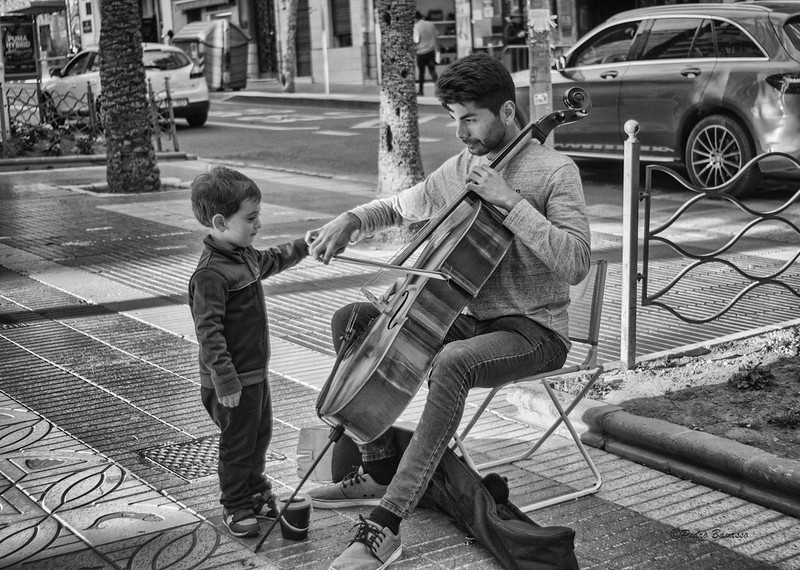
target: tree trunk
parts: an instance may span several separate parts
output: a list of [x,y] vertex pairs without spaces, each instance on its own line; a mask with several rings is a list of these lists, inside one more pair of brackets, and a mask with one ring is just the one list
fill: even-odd
[[376,0],[376,12],[381,34],[381,57],[382,83],[380,109],[380,129],[378,175],[378,194],[385,195],[398,192],[422,180],[424,175],[420,154],[419,139],[418,112],[415,84],[415,56],[413,48],[413,27],[416,5],[413,0]]
[[161,186],[160,173],[152,140],[153,128],[148,108],[146,82],[143,60],[141,24],[138,2],[134,0],[100,0],[101,28],[99,42],[99,52],[102,57],[100,68],[102,118],[106,136],[107,154],[107,180],[110,192],[114,193],[159,191]]
[[285,50],[283,55],[282,72],[283,92],[291,93],[295,93],[296,61],[296,40],[298,5],[298,0],[287,0],[286,4],[288,12],[287,17],[287,26],[285,42]]
[[256,36],[258,67],[259,73],[265,74],[276,73],[278,68],[277,62],[275,17],[272,0],[255,0],[254,4],[256,19]]

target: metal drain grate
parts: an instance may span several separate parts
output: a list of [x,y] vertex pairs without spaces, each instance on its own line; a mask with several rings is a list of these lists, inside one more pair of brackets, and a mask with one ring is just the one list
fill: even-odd
[[[204,477],[217,474],[219,435],[212,435],[180,443],[148,448],[138,451],[140,456],[187,480],[194,480]],[[265,461],[285,461],[286,456],[268,449]]]

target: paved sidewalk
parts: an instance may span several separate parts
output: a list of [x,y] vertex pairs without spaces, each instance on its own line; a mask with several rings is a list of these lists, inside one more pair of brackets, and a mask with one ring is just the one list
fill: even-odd
[[[203,232],[192,218],[185,184],[208,165],[200,161],[164,163],[162,173],[172,188],[158,194],[113,196],[85,191],[85,184],[102,180],[102,168],[0,175],[0,385],[0,568],[326,568],[343,546],[361,509],[314,512],[309,541],[288,542],[275,530],[258,554],[252,553],[256,541],[231,539],[220,523],[213,452],[215,430],[199,401],[196,374],[196,346],[184,290],[199,253]],[[800,532],[795,518],[591,448],[605,483],[598,494],[532,514],[537,523],[574,527],[580,568],[711,569],[800,568]],[[319,424],[313,403],[334,361],[328,326],[331,311],[356,297],[372,270],[342,265],[322,266],[309,261],[266,282],[273,347],[270,376],[275,403],[276,429],[267,469],[279,491],[292,489],[298,482],[295,463],[298,429]],[[353,181],[330,180],[277,171],[250,169],[246,172],[271,192],[264,199],[261,246],[289,239],[370,197],[372,189]],[[403,527],[404,555],[397,568],[498,568],[497,564],[481,546],[469,543],[442,515],[421,510]],[[514,503],[523,504],[591,481],[574,446],[558,435],[532,460],[498,470],[509,479]],[[468,441],[481,457],[491,458],[522,446],[540,430],[517,419],[516,409],[500,396]],[[412,421],[418,416],[424,392],[418,395],[403,418]],[[387,252],[366,247],[359,253],[381,259]]]

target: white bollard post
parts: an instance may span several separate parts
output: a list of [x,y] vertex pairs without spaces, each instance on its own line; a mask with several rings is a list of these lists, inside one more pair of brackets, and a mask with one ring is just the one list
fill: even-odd
[[622,263],[621,286],[622,290],[620,344],[620,365],[623,372],[635,366],[636,360],[636,326],[638,263],[638,216],[640,185],[639,160],[640,146],[637,137],[639,126],[635,120],[628,120],[623,127],[628,136],[624,144],[623,199]]

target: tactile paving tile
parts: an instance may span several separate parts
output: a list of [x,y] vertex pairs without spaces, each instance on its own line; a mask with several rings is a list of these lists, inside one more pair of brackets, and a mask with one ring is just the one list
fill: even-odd
[[[155,463],[165,469],[186,480],[194,480],[217,474],[219,439],[219,434],[194,439],[174,444],[147,448],[137,451],[140,456]],[[286,456],[268,449],[266,461],[281,461],[286,460]]]

